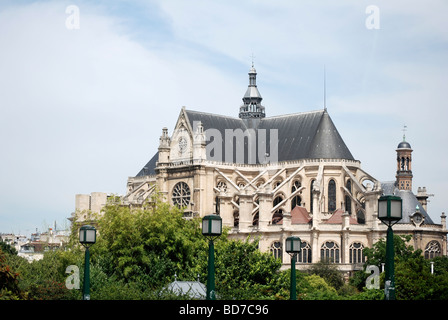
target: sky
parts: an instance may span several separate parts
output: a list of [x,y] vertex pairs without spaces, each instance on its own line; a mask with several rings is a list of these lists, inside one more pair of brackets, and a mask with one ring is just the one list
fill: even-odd
[[248,82],[248,73],[253,59],[257,73],[257,83],[268,116],[323,109],[323,83],[324,65],[326,76],[326,107],[346,144],[363,169],[380,181],[394,181],[396,170],[396,146],[402,141],[404,125],[406,138],[413,148],[413,192],[424,185],[431,195],[427,210],[435,223],[440,223],[440,214],[448,211],[444,198],[448,187],[447,109],[448,51],[448,2],[442,0],[414,1],[351,0],[327,1],[306,1],[230,0],[223,1],[183,0],[25,1],[1,0],[0,5],[0,232],[29,234],[37,230],[44,231],[56,221],[59,229],[69,225],[68,219],[75,208],[75,194],[103,192],[125,195],[127,178],[136,175],[157,150],[163,126],[172,131],[182,106],[195,110],[237,117]]

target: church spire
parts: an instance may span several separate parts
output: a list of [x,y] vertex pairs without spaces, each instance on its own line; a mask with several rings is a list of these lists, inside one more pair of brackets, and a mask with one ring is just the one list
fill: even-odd
[[412,171],[412,149],[410,144],[405,140],[406,138],[405,136],[406,126],[404,126],[403,131],[404,132],[403,137],[403,141],[399,143],[396,150],[397,154],[397,166],[396,183],[399,190],[412,190],[412,180],[413,176]]
[[239,117],[242,119],[260,119],[265,117],[265,108],[261,104],[262,98],[260,93],[258,90],[256,83],[256,77],[257,73],[252,60],[252,66],[248,74],[249,76],[249,84],[244,96],[242,99],[244,104],[240,108]]

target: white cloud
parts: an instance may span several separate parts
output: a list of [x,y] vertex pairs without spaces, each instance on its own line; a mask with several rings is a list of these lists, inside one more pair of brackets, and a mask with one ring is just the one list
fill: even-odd
[[[101,4],[80,1],[80,30],[67,30],[65,9],[71,2],[48,1],[19,5],[12,2],[0,12],[0,92],[0,141],[2,150],[0,191],[6,200],[0,206],[2,226],[18,224],[25,216],[30,218],[29,228],[35,230],[44,215],[64,219],[74,208],[74,194],[99,191],[124,193],[127,176],[135,175],[155,152],[162,126],[172,130],[182,104],[192,109],[236,116],[247,82],[250,54],[254,52],[260,90],[269,115],[313,110],[322,107],[322,65],[327,64],[327,105],[334,121],[355,157],[361,160],[365,169],[378,178],[394,180],[395,148],[401,137],[401,125],[407,123],[409,140],[414,148],[415,185],[424,186],[437,195],[430,204],[435,222],[445,205],[441,201],[448,177],[442,161],[430,167],[433,160],[446,158],[446,151],[433,146],[445,145],[446,135],[442,129],[447,118],[444,93],[447,76],[445,2],[433,0],[430,4],[399,1],[376,1],[381,17],[381,30],[365,29],[366,3],[355,1],[221,1],[136,1],[130,2],[112,1]],[[12,212],[18,218],[7,222]]]

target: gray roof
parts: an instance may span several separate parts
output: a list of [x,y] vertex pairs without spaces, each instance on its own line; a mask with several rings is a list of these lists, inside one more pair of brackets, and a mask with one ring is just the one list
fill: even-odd
[[142,176],[153,175],[157,173],[155,171],[156,163],[158,160],[158,152],[156,152],[156,153],[148,162],[139,172],[136,176]]
[[407,142],[406,141],[402,141],[402,143],[401,141],[397,147],[397,149],[411,149],[411,145]]
[[425,220],[424,219],[424,224],[434,224],[434,223],[426,211],[411,190],[400,190],[395,186],[395,182],[394,181],[390,182],[382,182],[381,185],[384,195],[396,195],[402,197],[402,219],[397,223],[412,223],[410,218],[416,211],[417,206],[418,206],[420,213],[424,216]]
[[[354,158],[340,135],[326,110],[319,110],[317,111],[307,112],[262,118],[257,121],[257,125],[255,129],[266,129],[266,153],[271,152],[270,130],[276,129],[278,134],[278,161],[283,161],[305,159],[343,159],[354,160]],[[211,129],[216,129],[221,133],[222,139],[222,159],[212,159],[225,162],[225,138],[226,129],[235,130],[240,129],[244,132],[252,126],[248,122],[242,119],[233,117],[202,112],[190,110],[185,110],[188,119],[193,129],[195,121],[201,121],[204,130]],[[248,146],[247,139],[244,139],[244,148],[245,152],[244,161],[238,161],[236,151],[240,146],[237,138],[233,146],[233,163],[249,163],[247,154]],[[153,174],[156,160],[157,153],[146,165],[146,172],[143,168],[136,176],[143,175]],[[258,159],[258,149],[255,163],[263,163],[265,159]],[[259,130],[255,130],[257,137],[257,142],[259,137]],[[264,154],[262,149],[261,154]]]
[[[317,111],[291,114],[287,115],[261,118],[256,129],[266,129],[267,142],[265,147],[268,153],[270,149],[269,130],[274,129],[278,129],[278,161],[294,160],[310,158],[322,158],[327,159],[331,158],[355,160],[336,128],[329,115],[325,110],[319,110]],[[248,129],[244,120],[237,118],[189,110],[185,110],[192,126],[194,121],[201,121],[205,130],[212,128],[219,130],[223,138],[225,136],[225,130],[229,129],[233,130],[240,129],[244,131]],[[248,160],[245,156],[245,164]],[[223,151],[225,146],[223,141]],[[257,159],[257,163],[262,162]],[[260,131],[256,130],[257,135]]]
[[171,291],[175,294],[178,295],[188,295],[190,298],[195,299],[199,299],[204,300],[206,297],[206,286],[203,284],[197,281],[177,281],[177,280],[167,285],[167,290]]

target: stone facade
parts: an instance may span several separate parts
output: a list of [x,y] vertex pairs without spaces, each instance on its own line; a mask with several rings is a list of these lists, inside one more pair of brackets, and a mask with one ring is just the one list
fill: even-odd
[[[426,188],[420,192],[418,198],[412,193],[411,148],[409,143],[401,142],[397,149],[397,180],[388,183],[380,182],[362,169],[360,161],[354,159],[337,132],[326,110],[269,118],[265,118],[265,109],[261,104],[261,97],[255,83],[256,70],[252,67],[249,73],[250,83],[240,108],[240,119],[192,111],[182,108],[172,135],[163,127],[157,153],[138,174],[127,181],[127,193],[123,200],[124,205],[139,206],[155,192],[159,193],[165,201],[183,208],[186,217],[199,216],[216,213],[222,217],[224,226],[230,228],[230,237],[236,239],[259,238],[259,249],[281,258],[286,268],[291,261],[284,249],[286,237],[294,235],[302,239],[302,249],[297,265],[299,269],[305,269],[322,259],[329,259],[338,264],[340,270],[349,273],[361,267],[364,260],[361,249],[372,246],[379,239],[385,237],[386,228],[377,217],[378,197],[384,193],[399,193],[406,205],[403,220],[394,226],[394,234],[409,234],[413,236],[411,244],[417,249],[421,249],[428,258],[447,254],[445,214],[442,214],[440,225],[433,223],[426,211]],[[244,140],[239,144],[244,146],[244,161],[229,161],[224,157],[216,159],[216,151],[221,145],[216,138],[212,141],[210,134],[211,130],[224,134],[224,130],[234,130],[267,127],[278,129],[279,156],[277,161],[264,161],[259,151],[255,161],[248,160],[250,143]],[[273,140],[265,157],[272,157]],[[286,128],[293,128],[297,133],[284,133]],[[238,144],[231,146],[238,156]],[[307,154],[298,154],[304,148],[308,148]],[[222,146],[228,147],[227,140],[222,142]],[[298,152],[290,153],[296,147]]]

